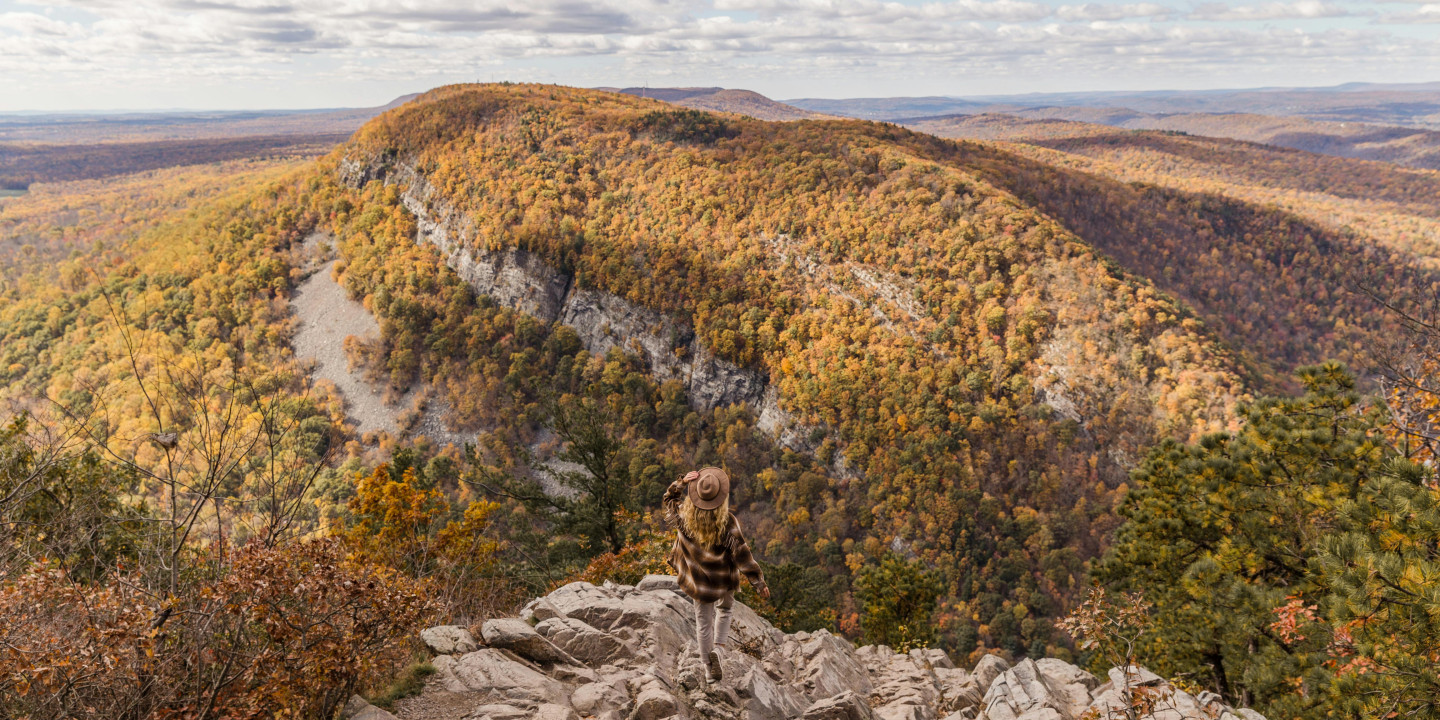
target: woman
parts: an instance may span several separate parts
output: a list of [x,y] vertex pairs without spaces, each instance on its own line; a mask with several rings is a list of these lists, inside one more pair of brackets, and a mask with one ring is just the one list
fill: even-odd
[[664,496],[663,504],[668,522],[677,529],[677,535],[669,560],[681,587],[695,602],[698,650],[713,683],[722,678],[719,651],[727,643],[735,594],[742,574],[763,597],[770,597],[762,572],[753,556],[735,518],[728,510],[729,478],[718,468],[708,467],[687,474],[670,485]]

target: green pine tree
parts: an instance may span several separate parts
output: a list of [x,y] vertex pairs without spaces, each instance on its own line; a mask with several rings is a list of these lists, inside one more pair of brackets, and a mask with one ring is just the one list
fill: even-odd
[[1348,717],[1353,703],[1337,691],[1332,663],[1323,638],[1277,632],[1277,608],[1324,591],[1311,566],[1323,537],[1349,529],[1356,502],[1384,469],[1390,450],[1378,432],[1380,412],[1361,403],[1353,378],[1337,362],[1298,371],[1306,392],[1302,397],[1263,399],[1243,409],[1243,430],[1209,436],[1196,445],[1164,444],[1133,474],[1133,486],[1119,510],[1126,519],[1109,554],[1093,570],[1097,580],[1117,590],[1142,590],[1154,605],[1154,626],[1138,656],[1162,674],[1209,686],[1234,704],[1253,705],[1270,718]]
[[888,645],[902,652],[917,647],[928,647],[936,641],[936,631],[932,619],[937,600],[944,586],[939,573],[928,569],[918,560],[907,560],[888,550],[879,560],[861,568],[855,579],[855,598],[862,609],[861,622],[866,643]]
[[1329,626],[1315,633],[1327,639],[1337,667],[1341,692],[1359,699],[1364,717],[1440,719],[1440,589],[1440,497],[1433,474],[1419,464],[1395,460],[1390,471],[1371,480],[1356,499],[1342,504],[1340,514],[1351,529],[1323,539],[1313,563],[1325,593],[1319,605]]

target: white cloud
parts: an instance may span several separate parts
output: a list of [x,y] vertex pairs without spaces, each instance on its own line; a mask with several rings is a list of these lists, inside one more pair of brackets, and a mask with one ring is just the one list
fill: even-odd
[[1340,17],[1354,14],[1348,9],[1337,4],[1320,0],[1297,0],[1293,2],[1274,2],[1252,5],[1229,6],[1223,3],[1206,3],[1199,6],[1189,15],[1189,19],[1209,21],[1252,21],[1310,19]]
[[1397,24],[1401,25],[1419,23],[1440,23],[1440,3],[1429,2],[1421,5],[1413,11],[1401,13],[1391,13],[1380,16],[1375,22],[1383,24]]
[[1106,3],[1086,3],[1078,5],[1067,5],[1057,8],[1055,14],[1060,20],[1075,21],[1110,21],[1134,18],[1168,18],[1176,13],[1172,8],[1153,3],[1118,4]]
[[[20,10],[16,0],[0,0],[0,76],[14,79],[14,92],[0,94],[0,110],[36,106],[61,93],[111,92],[120,97],[186,97],[186,82],[298,88],[303,85],[362,87],[370,81],[417,89],[455,79],[524,69],[528,77],[576,84],[611,85],[638,81],[723,85],[854,86],[860,83],[894,94],[900,81],[928,93],[955,92],[961,82],[988,82],[1016,92],[1035,88],[1014,81],[1051,83],[1056,76],[1092,78],[1090,87],[1133,77],[1235,77],[1232,87],[1255,68],[1323,75],[1328,65],[1399,68],[1416,75],[1440,75],[1440,51],[1436,44],[1372,25],[1369,32],[1315,29],[1307,20],[1370,13],[1372,9],[1349,0],[1305,0],[1244,5],[1208,4],[1187,12],[1159,2],[1078,2],[1058,6],[1029,0],[950,0],[905,4],[883,0],[31,0]],[[321,104],[295,90],[296,101],[271,100],[257,104]],[[1435,0],[1408,13],[1420,19],[1437,14]],[[1247,23],[1267,20],[1264,31]]]

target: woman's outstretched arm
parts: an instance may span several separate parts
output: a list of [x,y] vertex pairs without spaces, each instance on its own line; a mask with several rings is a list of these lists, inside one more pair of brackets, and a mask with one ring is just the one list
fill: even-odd
[[762,597],[769,598],[770,592],[764,578],[762,570],[750,549],[737,523],[731,528],[732,538],[732,543],[731,547],[733,559],[740,573],[749,580],[752,585]]

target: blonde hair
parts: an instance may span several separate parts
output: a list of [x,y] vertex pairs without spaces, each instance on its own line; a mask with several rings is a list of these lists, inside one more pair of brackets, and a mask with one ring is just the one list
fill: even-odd
[[729,508],[728,497],[719,507],[709,510],[698,508],[687,495],[682,501],[679,514],[687,534],[702,545],[712,546],[721,544],[725,537],[729,516]]

